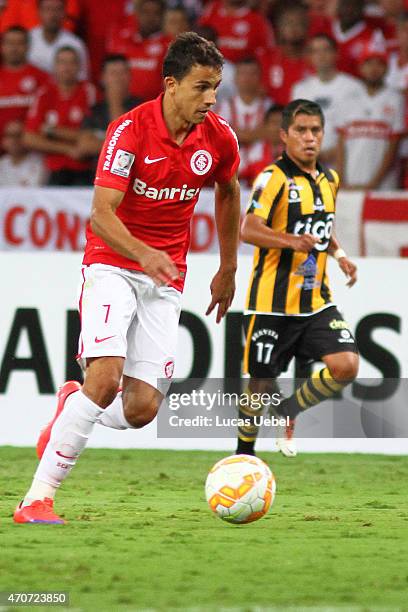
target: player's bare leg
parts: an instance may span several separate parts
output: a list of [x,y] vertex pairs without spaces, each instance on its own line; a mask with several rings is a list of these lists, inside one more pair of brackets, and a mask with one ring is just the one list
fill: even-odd
[[163,394],[159,392],[156,388],[141,380],[123,375],[122,390],[117,395],[111,404],[104,412],[97,423],[115,429],[142,428],[154,419],[163,400]]

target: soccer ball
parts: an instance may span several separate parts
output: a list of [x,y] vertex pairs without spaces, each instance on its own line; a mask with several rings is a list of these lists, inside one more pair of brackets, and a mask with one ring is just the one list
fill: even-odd
[[276,485],[274,477],[270,469],[263,461],[256,457],[248,455],[232,455],[219,461],[213,466],[208,475],[205,486],[206,499],[212,511],[219,517],[227,522],[239,524],[253,522],[264,516],[269,510],[274,500]]

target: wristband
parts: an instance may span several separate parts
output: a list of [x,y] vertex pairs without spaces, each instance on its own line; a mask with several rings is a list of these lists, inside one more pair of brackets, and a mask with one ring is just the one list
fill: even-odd
[[342,248],[338,248],[333,254],[333,256],[337,261],[342,258],[347,257],[346,253]]

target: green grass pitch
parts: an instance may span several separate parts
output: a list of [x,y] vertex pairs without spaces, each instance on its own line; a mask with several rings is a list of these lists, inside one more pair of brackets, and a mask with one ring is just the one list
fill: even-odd
[[70,523],[66,526],[14,525],[11,518],[14,506],[29,485],[36,462],[33,449],[0,448],[0,591],[69,591],[71,608],[76,611],[186,610],[201,611],[263,612],[268,610],[297,611],[408,611],[408,458],[371,455],[307,454],[288,460],[276,454],[260,453],[274,472],[277,482],[277,495],[271,513],[258,522],[245,526],[228,525],[212,515],[205,502],[203,487],[209,467],[227,453],[141,450],[87,450],[58,495],[56,507]]

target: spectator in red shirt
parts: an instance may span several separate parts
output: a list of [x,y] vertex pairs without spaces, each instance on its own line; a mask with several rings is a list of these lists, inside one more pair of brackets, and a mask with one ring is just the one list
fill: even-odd
[[156,97],[162,89],[161,65],[171,39],[163,34],[162,28],[165,5],[163,0],[134,0],[134,4],[139,30],[128,28],[118,29],[113,33],[110,45],[109,52],[122,54],[128,57],[131,69],[131,94],[145,101]]
[[257,142],[252,148],[247,160],[247,164],[244,170],[240,175],[240,179],[247,181],[248,185],[252,186],[253,182],[257,176],[264,168],[272,163],[283,154],[284,145],[280,137],[280,135],[283,106],[279,105],[273,105],[266,111],[263,123],[263,139]]
[[218,46],[225,58],[234,63],[249,56],[253,56],[262,50],[270,49],[273,44],[273,34],[268,22],[262,15],[248,7],[249,3],[247,0],[215,0],[209,3],[199,23],[203,26],[210,26],[217,32]]
[[79,161],[75,157],[76,147],[80,133],[80,127],[84,118],[95,101],[95,88],[91,83],[80,81],[78,77],[80,62],[79,55],[75,49],[68,47],[63,47],[56,53],[55,66],[55,82],[41,89],[35,103],[29,111],[26,125],[25,144],[29,148],[46,154],[46,163],[50,172],[49,185],[58,185],[75,186],[91,184],[93,175],[88,162]]
[[28,32],[20,26],[11,27],[3,33],[1,40],[0,92],[0,134],[3,134],[4,126],[12,120],[19,120],[24,121],[28,110],[32,104],[36,93],[40,87],[46,84],[49,78],[47,74],[39,69],[27,63],[28,41]]
[[307,38],[308,24],[307,11],[302,5],[296,4],[282,9],[277,18],[276,25],[277,47],[271,51],[264,51],[259,56],[262,68],[265,89],[269,97],[279,104],[285,105],[290,101],[293,84],[311,74],[311,69],[306,60],[305,42]]
[[336,41],[338,46],[338,69],[359,77],[359,65],[361,57],[365,49],[369,47],[378,51],[384,51],[385,47],[385,40],[381,30],[370,25],[364,20],[364,0],[338,0],[336,19],[333,21],[331,34]]

